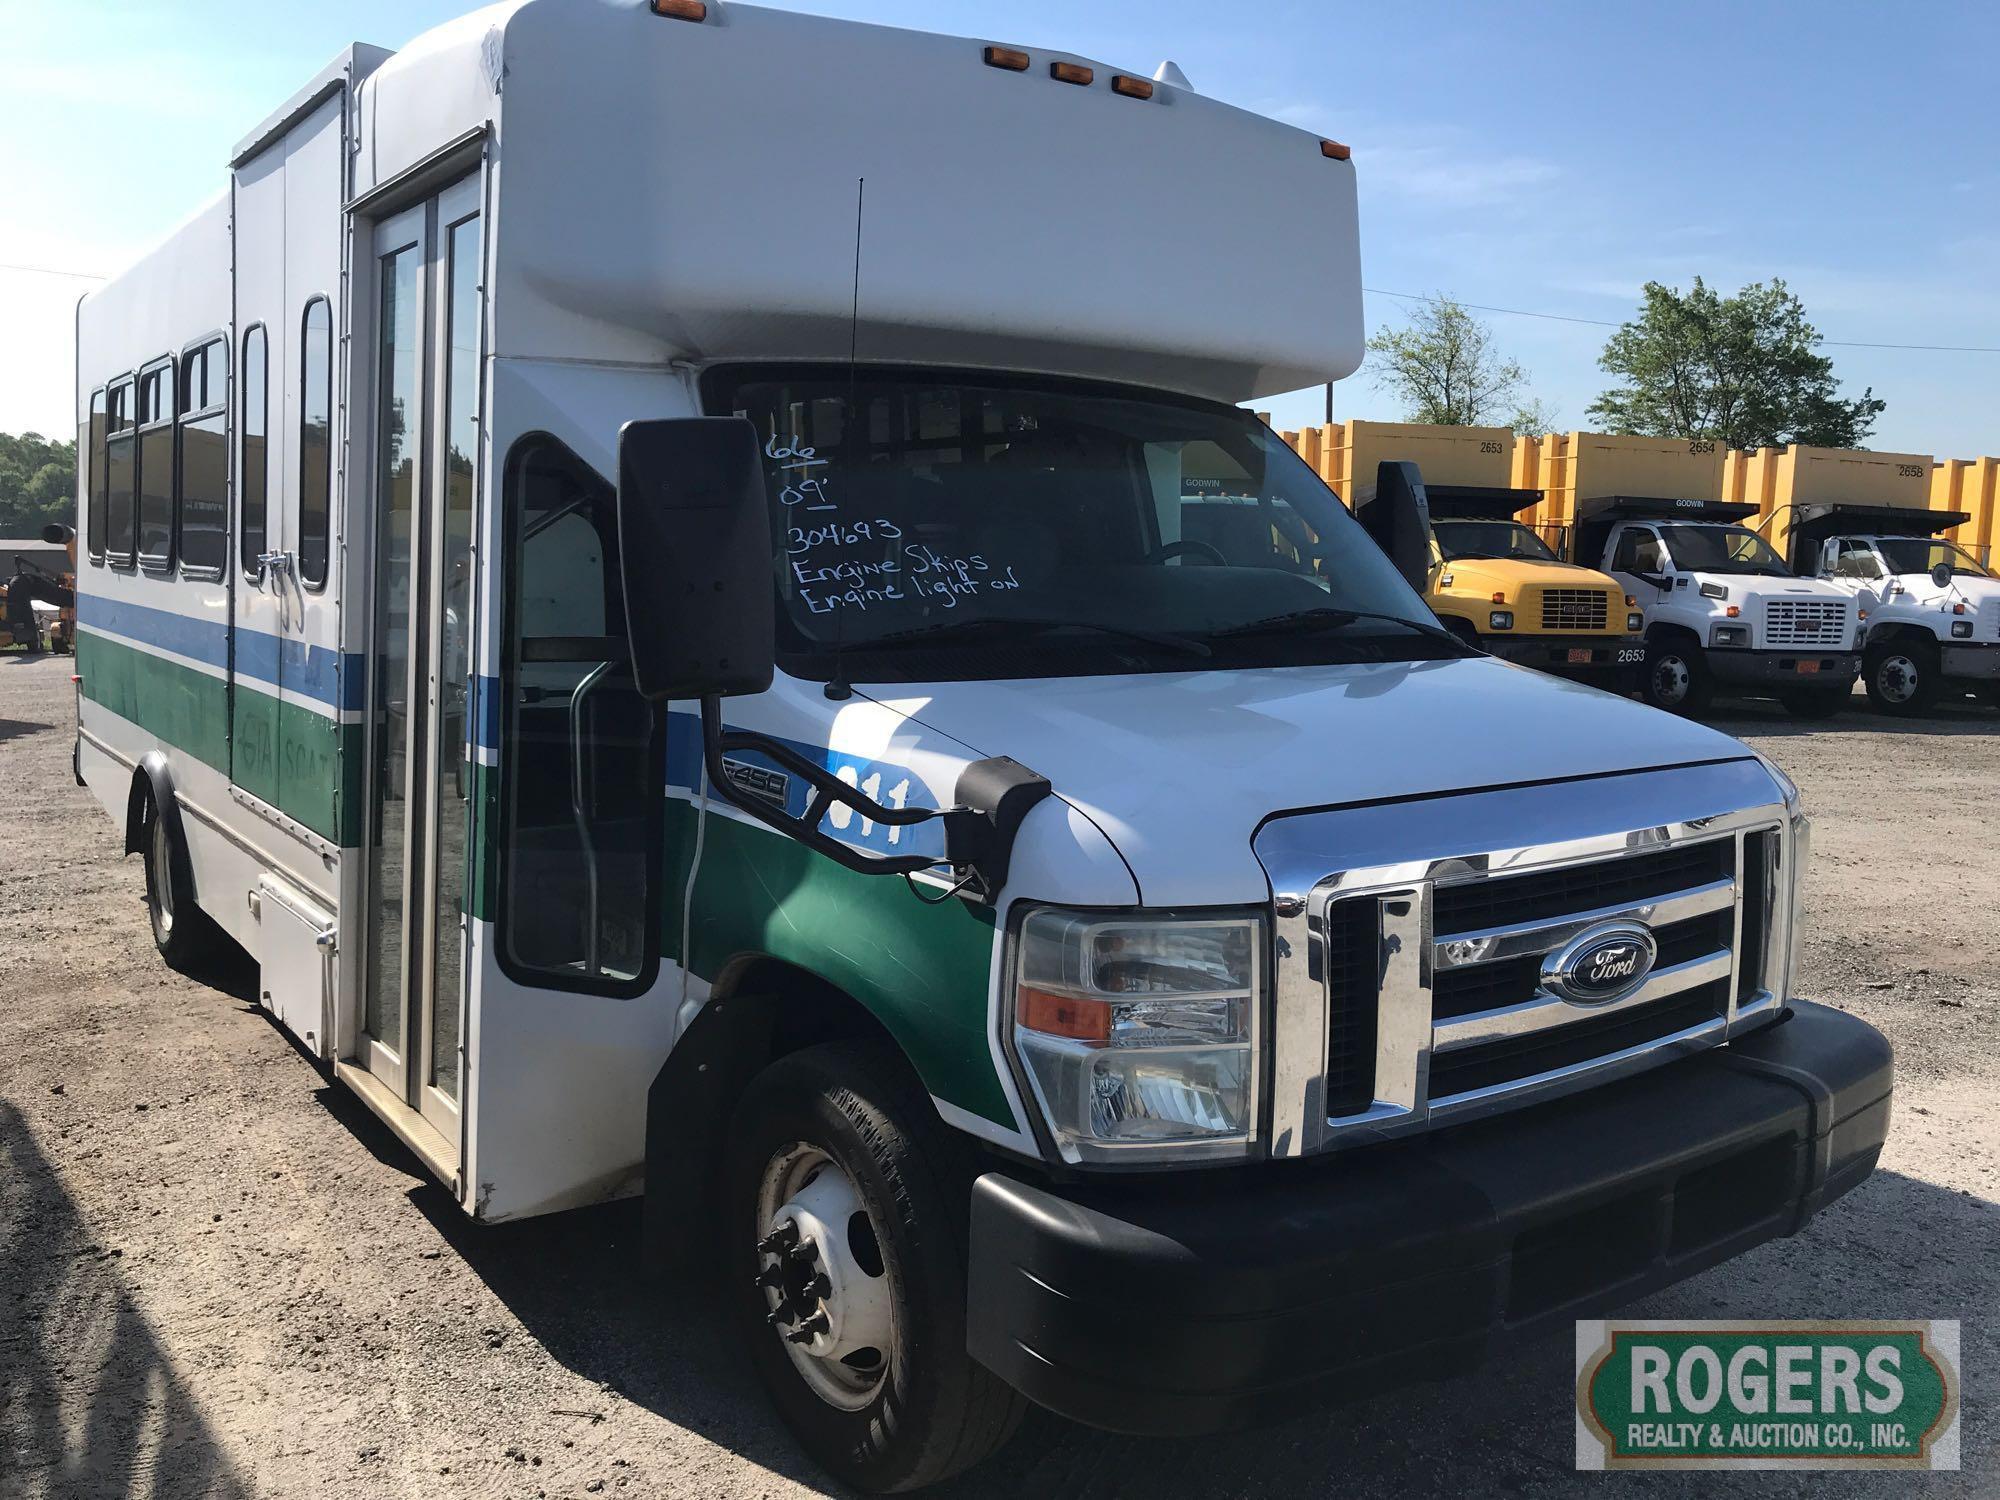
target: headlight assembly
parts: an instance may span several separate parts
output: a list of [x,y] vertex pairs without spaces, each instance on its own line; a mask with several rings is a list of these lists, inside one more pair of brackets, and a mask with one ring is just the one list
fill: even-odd
[[1256,1143],[1259,1022],[1265,942],[1264,920],[1253,914],[1192,915],[1087,913],[1045,908],[1030,912],[1017,931],[1010,1025],[1013,1045],[1060,1155],[1071,1163],[1249,1154]]

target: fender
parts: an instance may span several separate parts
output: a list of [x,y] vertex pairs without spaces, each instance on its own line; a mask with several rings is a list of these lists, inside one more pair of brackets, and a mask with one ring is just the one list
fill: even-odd
[[649,1262],[673,1269],[690,1269],[702,1259],[720,1167],[721,1145],[736,1100],[772,1055],[784,1000],[774,995],[738,995],[710,1000],[697,1012],[669,1054],[648,1091],[645,1144],[644,1244]]
[[134,770],[127,808],[124,847],[125,854],[144,853],[146,842],[143,811],[149,796],[157,815],[165,822],[175,874],[185,889],[199,897],[187,851],[188,845],[174,788],[170,764],[162,752],[154,750],[143,755]]

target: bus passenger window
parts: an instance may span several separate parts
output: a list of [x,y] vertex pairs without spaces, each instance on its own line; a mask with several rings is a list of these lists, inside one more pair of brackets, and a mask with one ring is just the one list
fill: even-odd
[[501,749],[502,815],[499,930],[503,967],[523,982],[634,994],[649,982],[657,960],[658,924],[649,895],[658,882],[664,754],[651,705],[635,692],[618,578],[616,517],[613,488],[554,439],[525,437],[511,455],[507,478],[507,594]]
[[267,396],[267,337],[263,325],[254,326],[244,333],[239,388],[239,475],[241,512],[240,565],[247,574],[259,572],[258,558],[266,551],[268,479]]
[[107,417],[106,390],[101,388],[92,393],[87,426],[83,434],[78,459],[85,497],[84,526],[86,552],[93,563],[102,564],[105,554],[106,508],[108,501],[108,468],[106,456]]
[[219,576],[227,557],[227,343],[217,338],[184,355],[180,380],[176,550],[184,574]]
[[330,304],[324,296],[308,302],[303,321],[299,447],[299,516],[297,559],[300,580],[310,588],[324,587],[328,575],[330,530],[332,335]]
[[175,441],[173,400],[174,366],[170,359],[141,371],[138,380],[137,500],[139,561],[150,569],[171,566],[174,523],[174,463]]
[[114,565],[131,568],[135,560],[136,520],[137,441],[133,412],[134,380],[129,375],[113,385],[108,394],[105,487],[106,522],[103,533],[106,559]]

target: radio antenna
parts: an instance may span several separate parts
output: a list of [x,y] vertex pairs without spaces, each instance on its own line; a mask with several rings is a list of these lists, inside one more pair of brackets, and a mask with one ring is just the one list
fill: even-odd
[[[858,417],[858,336],[863,217],[865,198],[865,176],[857,177],[857,189],[851,308],[850,313],[849,399],[843,433],[843,447],[853,447],[851,435]],[[825,696],[832,700],[843,700],[853,695],[847,680],[843,654],[845,609],[836,614],[834,625],[834,659],[833,672],[825,688]]]

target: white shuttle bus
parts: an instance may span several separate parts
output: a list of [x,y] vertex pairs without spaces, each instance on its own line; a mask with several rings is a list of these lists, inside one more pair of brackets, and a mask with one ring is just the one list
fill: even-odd
[[255,957],[271,1018],[393,1128],[470,1216],[495,1222],[645,1192],[649,1256],[674,1275],[713,1275],[773,1404],[817,1461],[864,1490],[916,1488],[992,1452],[1030,1401],[1115,1431],[1197,1434],[1476,1364],[1498,1340],[1621,1303],[1798,1227],[1873,1169],[1887,1123],[1891,1060],[1876,1032],[1792,994],[1806,825],[1785,775],[1737,742],[1687,721],[1491,659],[1440,628],[1423,603],[1422,484],[1389,465],[1365,529],[1242,402],[1351,374],[1363,350],[1354,164],[1344,146],[1201,95],[1170,65],[1155,75],[1009,41],[923,35],[708,0],[527,0],[478,11],[391,52],[349,49],[240,143],[214,200],[78,312],[81,502],[78,774],[142,856],[157,940],[172,963],[228,940]]

